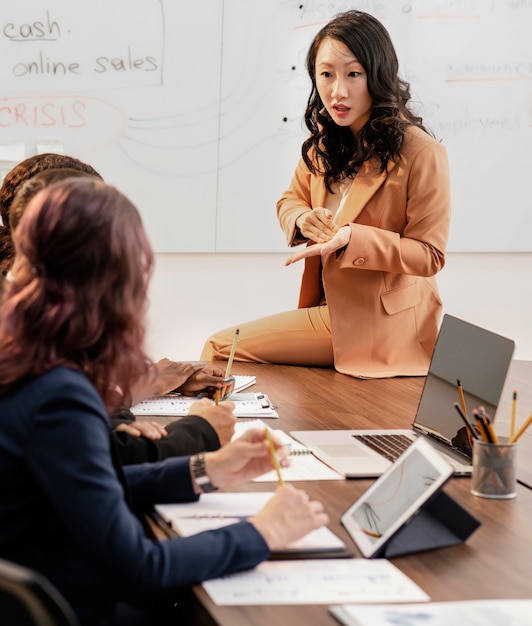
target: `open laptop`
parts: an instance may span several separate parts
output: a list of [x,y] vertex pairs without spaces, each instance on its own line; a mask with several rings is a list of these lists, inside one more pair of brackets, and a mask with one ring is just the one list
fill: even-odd
[[514,341],[447,314],[444,315],[414,421],[411,429],[379,430],[328,430],[292,431],[290,435],[309,448],[321,460],[348,478],[379,477],[416,437],[423,436],[445,455],[453,466],[455,475],[469,476],[472,472],[471,451],[464,424],[454,405],[459,399],[457,380],[461,382],[467,410],[470,416],[473,409],[483,406],[493,420],[515,347]]

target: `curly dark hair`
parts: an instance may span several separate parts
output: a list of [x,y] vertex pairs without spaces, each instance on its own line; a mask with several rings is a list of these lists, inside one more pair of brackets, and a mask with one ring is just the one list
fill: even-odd
[[147,372],[150,362],[143,349],[145,331],[144,322],[148,283],[153,264],[153,254],[137,210],[127,198],[114,188],[93,177],[78,177],[54,183],[39,191],[29,203],[14,234],[16,255],[11,277],[4,284],[0,322],[0,393],[5,392],[26,378],[38,375],[56,366],[65,366],[82,370],[93,383],[111,411],[130,393],[131,382]]
[[[302,147],[302,156],[311,172],[323,174],[327,190],[331,192],[331,185],[345,177],[355,175],[363,162],[371,158],[376,159],[381,171],[385,170],[389,161],[397,159],[400,153],[406,127],[413,124],[428,132],[423,125],[421,117],[416,116],[409,108],[410,94],[410,85],[398,76],[399,65],[396,53],[388,32],[378,20],[365,12],[351,10],[339,14],[323,27],[314,38],[307,55],[307,70],[312,82],[312,87],[304,117],[310,135]],[[350,128],[338,126],[331,118],[327,112],[317,90],[315,64],[320,45],[327,37],[341,42],[350,50],[367,73],[367,88],[373,103],[369,119],[355,137]]]
[[2,222],[0,226],[0,272],[5,274],[7,270],[14,253],[10,220],[9,216],[11,205],[20,187],[28,180],[41,171],[54,168],[69,168],[81,171],[101,179],[101,175],[91,166],[74,157],[55,153],[43,153],[29,157],[12,168],[5,177],[0,188],[0,215]]

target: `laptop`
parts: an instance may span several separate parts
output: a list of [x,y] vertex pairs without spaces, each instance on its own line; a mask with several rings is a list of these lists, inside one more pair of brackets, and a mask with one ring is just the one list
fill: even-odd
[[401,453],[418,437],[424,437],[438,450],[444,454],[453,467],[455,476],[470,476],[472,469],[471,458],[472,452],[464,423],[454,405],[459,399],[457,380],[461,383],[467,411],[470,417],[473,409],[483,406],[487,414],[494,420],[497,407],[515,348],[514,341],[450,315],[444,314],[437,340],[414,420],[411,429],[377,430],[325,430],[291,431],[291,436],[313,451],[320,460],[348,478],[376,477],[382,475]]

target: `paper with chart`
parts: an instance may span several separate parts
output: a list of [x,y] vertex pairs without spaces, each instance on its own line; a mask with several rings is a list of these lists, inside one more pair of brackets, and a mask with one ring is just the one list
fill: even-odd
[[477,600],[475,601],[462,601],[440,602],[423,605],[377,606],[362,606],[350,605],[329,607],[331,612],[344,626],[447,626],[451,624],[474,626],[527,626],[531,625],[532,607],[532,600]]
[[[255,384],[256,380],[255,376],[235,376],[235,391],[226,398],[235,403],[234,415],[238,417],[263,418],[278,418],[279,416],[268,396],[261,392],[252,392],[242,393],[243,389]],[[189,414],[191,404],[199,399],[196,397],[191,397],[176,393],[171,393],[159,396],[153,396],[138,403],[131,408],[132,413],[137,416],[164,416],[181,417]]]
[[[256,514],[274,494],[270,492],[217,492],[203,494],[198,501],[193,502],[155,505],[155,510],[172,528],[176,532],[182,536],[188,536],[200,532],[217,528],[242,521]],[[340,557],[352,555],[344,542],[327,527],[323,526],[310,532],[304,537],[288,546],[283,550],[276,551],[274,555],[277,559],[282,556],[286,558],[301,558],[309,555],[323,558],[331,555]]]
[[315,604],[332,604],[341,602],[380,603],[425,602],[431,600],[426,593],[390,562],[384,559],[353,559],[329,559],[324,567],[323,561],[316,560],[263,562],[254,569],[205,582],[203,586],[217,605]]

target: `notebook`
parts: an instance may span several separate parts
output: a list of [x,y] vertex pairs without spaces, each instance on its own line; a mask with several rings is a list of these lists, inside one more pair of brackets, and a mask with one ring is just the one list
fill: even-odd
[[[337,472],[317,458],[310,449],[304,446],[291,437],[281,429],[273,429],[272,432],[279,441],[289,448],[290,463],[288,467],[282,467],[280,470],[282,478],[286,482],[314,480],[345,480],[345,477]],[[239,421],[235,426],[235,432],[233,436],[233,440],[239,437],[248,429],[257,429],[264,430],[269,427],[260,419]],[[253,479],[253,482],[278,482],[277,472],[273,470]]]
[[[155,504],[154,509],[156,514],[177,533],[182,536],[189,536],[207,530],[218,528],[244,520],[258,513],[272,496],[274,492],[217,492],[202,494],[200,500],[194,502],[165,504]],[[324,558],[342,558],[354,556],[345,543],[325,525],[311,531],[300,539],[290,544],[286,548],[271,552],[270,559]]]
[[[427,438],[451,462],[456,476],[471,475],[471,452],[464,424],[454,406],[459,400],[457,380],[461,381],[468,413],[482,405],[490,417],[494,417],[515,347],[514,341],[450,315],[444,315],[414,421],[411,429],[371,430],[291,431],[291,435],[314,452],[317,457],[348,478],[380,476],[406,447],[419,436]],[[390,441],[394,441],[400,448],[383,452],[380,447]]]

